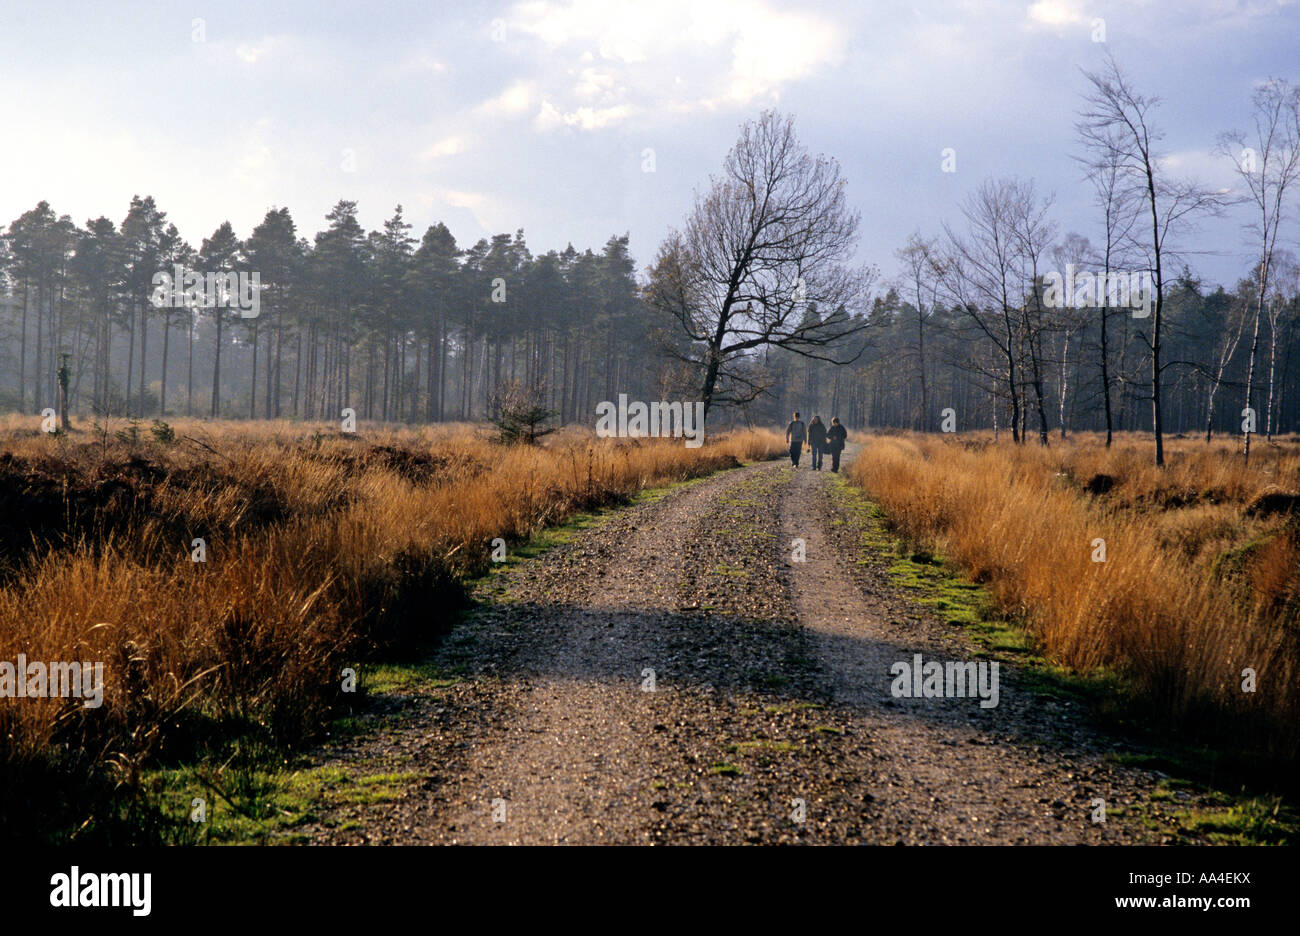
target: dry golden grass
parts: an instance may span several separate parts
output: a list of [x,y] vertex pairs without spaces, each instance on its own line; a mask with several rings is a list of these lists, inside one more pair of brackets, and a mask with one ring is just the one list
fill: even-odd
[[[708,439],[702,448],[687,449],[680,440],[604,440],[570,429],[535,447],[498,447],[487,430],[467,425],[401,429],[362,426],[355,436],[321,424],[175,422],[176,441],[164,443],[117,420],[106,433],[85,429],[65,438],[41,434],[30,417],[0,420],[0,506],[10,523],[0,534],[0,659],[105,662],[104,706],[85,709],[78,700],[0,699],[0,783],[31,785],[51,771],[65,779],[101,776],[109,764],[130,784],[143,764],[250,732],[271,743],[293,742],[319,725],[339,696],[344,662],[383,645],[401,645],[437,634],[455,612],[463,578],[485,570],[494,537],[515,543],[576,513],[625,500],[636,492],[778,453],[783,447],[777,434],[760,430]],[[191,561],[192,540],[206,540],[206,562]]]
[[[1108,451],[1095,436],[1081,436],[1049,446],[993,444],[990,438],[907,435],[871,438],[849,473],[880,504],[900,533],[953,559],[991,589],[1002,609],[1023,616],[1048,657],[1080,672],[1103,666],[1124,674],[1143,697],[1178,724],[1288,759],[1296,755],[1300,690],[1300,528],[1287,514],[1255,511],[1263,495],[1300,494],[1300,444],[1294,439],[1258,446],[1247,468],[1232,442],[1170,440],[1166,469],[1150,465],[1150,441],[1139,437],[1123,437]],[[1254,669],[1259,685],[1253,694],[1242,690],[1242,671]],[[1104,540],[1105,562],[1094,561],[1095,540]]]

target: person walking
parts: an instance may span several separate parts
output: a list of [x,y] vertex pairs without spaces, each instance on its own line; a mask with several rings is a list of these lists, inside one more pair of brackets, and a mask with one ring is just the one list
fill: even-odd
[[793,467],[797,468],[799,463],[800,455],[806,439],[806,427],[800,418],[800,413],[795,411],[786,431],[786,439],[788,444]]
[[823,462],[823,454],[827,447],[827,428],[818,415],[814,415],[808,425],[808,438],[812,456],[812,466],[814,470],[820,470]]
[[830,453],[832,458],[831,471],[838,474],[841,454],[844,449],[848,433],[837,417],[833,417],[831,426],[827,431],[827,449]]

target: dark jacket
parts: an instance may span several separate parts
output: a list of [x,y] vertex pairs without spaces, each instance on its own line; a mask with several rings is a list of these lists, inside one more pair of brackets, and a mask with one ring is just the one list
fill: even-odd
[[810,445],[825,448],[827,436],[826,426],[822,423],[810,423],[808,427],[808,441]]
[[847,436],[847,431],[843,425],[831,425],[827,432],[827,442],[828,450],[832,452],[842,451],[844,449]]

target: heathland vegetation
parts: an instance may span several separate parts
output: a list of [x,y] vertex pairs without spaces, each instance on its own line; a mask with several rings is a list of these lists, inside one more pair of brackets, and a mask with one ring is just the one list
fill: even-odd
[[580,512],[628,501],[639,492],[771,455],[780,447],[775,432],[741,432],[688,449],[678,440],[594,440],[589,433],[558,433],[542,445],[499,445],[488,431],[469,425],[340,432],[337,426],[183,421],[144,428],[122,420],[71,437],[35,432],[15,418],[4,428],[0,472],[5,564],[0,579],[0,646],[31,661],[99,661],[105,664],[104,703],[93,710],[74,698],[32,698],[0,704],[0,779],[9,834],[104,838],[140,834],[152,807],[141,777],[157,764],[218,760],[286,749],[318,732],[345,701],[345,662],[407,652],[444,632],[462,604],[464,581],[488,568],[496,539],[513,549],[537,531]]
[[1107,449],[1102,438],[1083,433],[1050,448],[996,444],[987,435],[958,438],[907,434],[875,437],[849,470],[887,515],[894,530],[912,542],[947,559],[987,586],[1002,612],[1023,621],[1033,642],[1050,661],[1072,672],[1119,677],[1107,689],[1132,695],[1146,719],[1188,741],[1207,742],[1276,769],[1295,760],[1300,740],[1300,444],[1294,437],[1258,449],[1247,467],[1233,444],[1171,439],[1164,469],[1154,467],[1138,438],[1122,437]]

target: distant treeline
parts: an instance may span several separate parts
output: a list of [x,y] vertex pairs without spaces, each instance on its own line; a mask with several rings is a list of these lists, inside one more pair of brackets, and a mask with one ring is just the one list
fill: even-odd
[[[635,399],[695,399],[697,378],[663,349],[681,339],[672,322],[646,302],[624,237],[611,237],[600,253],[567,248],[533,256],[520,230],[461,248],[443,223],[414,241],[399,209],[380,232],[363,233],[352,202],[339,202],[312,243],[298,236],[288,208],[273,209],[243,242],[226,223],[194,250],[148,196],[134,199],[121,226],[101,216],[81,229],[43,202],[8,225],[1,255],[6,287],[0,323],[0,406],[30,413],[59,405],[58,371],[67,356],[71,411],[110,415],[335,418],[347,406],[364,419],[432,421],[488,418],[508,384],[530,390],[563,421],[593,422],[597,403],[627,392]],[[837,365],[772,347],[753,354],[749,367],[770,389],[739,414],[756,423],[778,422],[792,410],[838,415],[850,425],[940,430],[949,407],[959,429],[1008,427],[1011,411],[1001,357],[968,312],[942,301],[941,272],[921,264],[909,284],[902,276],[871,302],[866,353],[853,364]],[[1254,283],[1245,278],[1234,291],[1204,289],[1186,269],[1166,291],[1167,417],[1174,432],[1238,431],[1255,305]],[[1103,429],[1099,308],[1042,309],[1020,342],[1022,393],[1029,396],[1031,338],[1036,356],[1049,429]],[[1261,317],[1255,399],[1260,433],[1300,431],[1297,361],[1300,296],[1275,292]],[[1126,308],[1108,308],[1107,374],[1115,391],[1115,430],[1150,430],[1150,353],[1142,330],[1150,322]],[[156,305],[157,275],[177,266],[196,271],[257,271],[260,281],[259,314],[244,318],[236,307]],[[915,238],[898,253],[901,263],[937,252],[937,245]],[[1090,256],[1088,242],[1071,234],[1062,242],[1073,258]],[[1024,405],[1019,417],[1036,430],[1037,413]]]
[[[778,409],[837,414],[851,425],[942,431],[947,407],[952,409],[956,430],[999,428],[1010,433],[1012,409],[998,353],[965,311],[906,300],[903,288],[891,288],[873,303],[870,350],[858,364],[840,367],[775,352],[771,361],[784,402]],[[1165,349],[1168,366],[1164,408],[1167,431],[1186,434],[1241,433],[1254,309],[1254,284],[1246,279],[1235,290],[1207,289],[1186,271],[1166,290]],[[1100,341],[1102,309],[1063,309],[1034,321],[1045,423],[1050,433],[1105,429]],[[1300,432],[1300,297],[1293,292],[1270,303],[1261,319],[1253,398],[1259,434]],[[1151,319],[1135,317],[1130,310],[1108,309],[1107,375],[1112,385],[1115,431],[1151,431],[1150,350],[1144,339]],[[1023,400],[1035,400],[1029,351],[1016,352],[1024,377],[1017,387]],[[1036,406],[1020,406],[1021,433],[1033,438],[1040,428]]]
[[[432,225],[417,242],[399,207],[381,231],[365,232],[357,221],[355,202],[339,201],[311,242],[299,236],[288,208],[272,209],[244,241],[225,222],[195,250],[150,197],[135,197],[120,226],[104,216],[79,227],[43,202],[11,223],[0,242],[0,335],[0,407],[30,412],[59,406],[59,371],[66,366],[70,410],[140,417],[190,416],[335,419],[348,406],[361,418],[400,421],[464,420],[490,415],[508,388],[530,390],[563,421],[592,419],[596,403],[623,392],[647,396],[668,390],[668,373],[647,350],[656,340],[643,307],[626,236],[610,238],[600,253],[572,248],[531,255],[521,230],[462,248],[444,224]],[[179,289],[173,303],[158,286],[177,269],[204,274],[257,273],[257,314],[219,298],[214,306]]]
[[[43,202],[10,223],[0,242],[0,407],[34,414],[60,406],[60,372],[68,383],[68,407],[76,419],[186,416],[335,419],[348,407],[360,418],[404,423],[495,418],[504,404],[543,407],[559,421],[595,424],[597,404],[623,393],[640,400],[698,400],[708,352],[687,337],[677,317],[658,300],[671,285],[663,259],[638,277],[625,236],[611,237],[601,250],[530,252],[521,229],[461,248],[445,224],[434,224],[416,241],[399,207],[380,231],[363,232],[352,201],[339,201],[311,242],[299,235],[288,208],[272,209],[244,241],[225,222],[195,250],[150,198],[135,197],[121,225],[101,216],[81,228]],[[857,323],[809,355],[775,345],[759,346],[728,364],[727,380],[749,389],[750,400],[710,410],[709,423],[780,424],[791,411],[840,417],[851,427],[898,427],[930,431],[998,428],[1020,438],[1108,427],[1152,431],[1151,303],[1115,304],[1102,294],[1049,299],[1063,271],[1148,270],[1146,258],[1098,248],[1076,233],[1059,238],[1045,218],[1050,201],[1015,179],[988,181],[961,206],[967,225],[930,240],[914,234],[896,253],[897,271],[861,309],[838,309],[835,321]],[[1257,268],[1230,290],[1204,287],[1187,267],[1163,280],[1160,361],[1165,430],[1177,433],[1241,432],[1248,393],[1259,434],[1299,432],[1300,271],[1290,253],[1270,255],[1266,294],[1260,302]],[[180,293],[160,303],[159,275],[257,273],[257,312]],[[808,300],[799,327],[816,340],[821,312]]]

